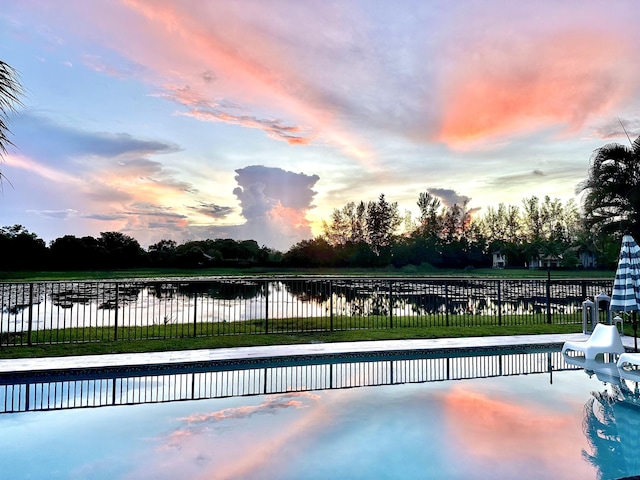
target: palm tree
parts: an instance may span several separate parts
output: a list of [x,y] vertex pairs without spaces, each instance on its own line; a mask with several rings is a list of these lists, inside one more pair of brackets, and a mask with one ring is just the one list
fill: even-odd
[[[16,106],[22,105],[20,98],[23,94],[23,89],[19,81],[17,71],[5,62],[0,59],[0,161],[7,152],[7,146],[12,144],[8,137],[9,131],[7,124],[9,113],[15,111]],[[0,170],[0,181],[3,177],[2,173]]]
[[578,185],[577,193],[586,192],[583,198],[583,206],[585,214],[586,225],[598,237],[610,235],[617,237],[627,232],[636,238],[640,238],[640,136],[629,147],[615,143],[606,145],[594,151],[591,157],[588,178]]

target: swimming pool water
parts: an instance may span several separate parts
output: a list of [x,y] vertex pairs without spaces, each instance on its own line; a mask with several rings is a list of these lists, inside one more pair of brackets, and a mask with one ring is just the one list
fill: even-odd
[[587,375],[581,370],[537,374],[311,391],[162,403],[5,414],[0,416],[0,458],[3,478],[126,479],[344,479],[427,478],[442,479],[563,479],[618,478],[640,473],[633,457],[640,445],[640,411],[622,399],[619,389]]

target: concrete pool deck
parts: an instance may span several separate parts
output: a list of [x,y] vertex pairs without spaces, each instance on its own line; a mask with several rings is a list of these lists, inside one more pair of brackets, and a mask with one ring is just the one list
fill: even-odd
[[[58,371],[84,369],[139,367],[158,365],[184,365],[192,363],[241,361],[246,360],[275,360],[281,358],[338,355],[351,353],[371,354],[385,352],[420,351],[426,352],[451,349],[508,348],[531,346],[561,345],[566,341],[585,341],[589,336],[581,333],[569,334],[471,337],[453,338],[349,342],[243,347],[140,353],[133,353],[16,359],[0,359],[0,375],[9,376],[14,373]],[[635,339],[631,336],[622,336],[622,342],[628,350],[633,351]]]

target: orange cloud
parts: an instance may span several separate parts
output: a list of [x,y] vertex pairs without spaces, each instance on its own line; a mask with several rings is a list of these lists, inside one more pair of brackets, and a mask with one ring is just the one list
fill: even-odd
[[574,413],[564,415],[555,411],[545,411],[542,407],[523,404],[519,405],[473,392],[466,391],[463,386],[455,389],[445,397],[444,405],[450,430],[455,439],[454,443],[467,455],[485,460],[498,462],[507,456],[512,459],[527,461],[533,460],[536,464],[540,464],[557,473],[557,478],[590,478],[593,474],[592,467],[587,464],[574,466],[570,472],[559,471],[560,465],[566,464],[566,458],[578,458],[582,449],[588,449],[588,445],[582,432],[581,418],[576,419]]
[[305,229],[309,228],[310,224],[306,217],[306,210],[283,207],[279,201],[276,206],[267,213],[270,219],[278,223],[289,226],[294,229]]
[[629,62],[630,57],[624,44],[612,35],[602,35],[597,32],[583,31],[553,33],[545,38],[511,43],[486,41],[468,46],[469,53],[457,59],[457,64],[446,73],[442,123],[437,139],[453,146],[483,138],[528,131],[551,125],[564,126],[570,130],[578,130],[589,116],[606,112],[621,99],[633,82],[630,71],[621,66]]

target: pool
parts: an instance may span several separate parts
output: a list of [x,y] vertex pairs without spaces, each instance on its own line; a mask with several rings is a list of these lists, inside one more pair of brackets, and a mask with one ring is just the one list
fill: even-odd
[[5,414],[0,415],[0,457],[4,478],[152,479],[315,479],[340,478],[535,479],[618,478],[640,474],[640,412],[635,382],[607,380],[564,362],[558,351],[386,359],[349,358],[315,363],[305,362],[171,373],[122,372],[91,378],[50,378],[0,386]]

